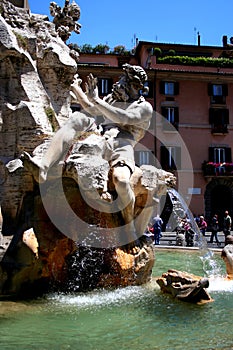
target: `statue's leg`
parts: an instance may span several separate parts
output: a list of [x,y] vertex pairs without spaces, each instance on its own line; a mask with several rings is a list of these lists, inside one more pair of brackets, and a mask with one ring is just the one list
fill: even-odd
[[135,236],[134,213],[135,196],[130,184],[130,179],[131,173],[130,169],[126,166],[116,166],[112,170],[112,180],[116,190],[118,196],[117,201],[118,207],[120,211],[121,209],[122,216],[126,225],[126,231],[129,235],[129,242],[134,240],[138,237]]
[[[154,211],[154,206],[149,206],[144,208],[143,208],[141,212],[138,217],[135,218],[135,225],[136,231],[137,233],[142,235],[145,231],[145,230],[147,226],[149,222],[150,223],[151,218]],[[157,204],[156,202],[155,205]]]
[[45,154],[42,158],[40,163],[37,163],[29,154],[25,152],[22,157],[22,160],[25,167],[28,170],[32,173],[36,181],[40,182],[40,183],[45,181],[47,177],[47,173],[50,168],[66,153],[71,145],[74,138],[80,136],[81,132],[86,130],[90,130],[94,124],[94,118],[91,118],[80,112],[75,112],[68,120],[55,134]]

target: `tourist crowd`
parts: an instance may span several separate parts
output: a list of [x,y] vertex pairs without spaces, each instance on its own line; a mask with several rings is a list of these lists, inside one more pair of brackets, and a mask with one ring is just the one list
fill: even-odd
[[[198,231],[202,236],[206,236],[206,231],[211,232],[210,238],[207,243],[214,244],[215,242],[218,246],[222,246],[218,236],[218,232],[223,232],[225,237],[225,245],[227,240],[231,234],[232,223],[232,219],[227,209],[224,214],[224,217],[220,221],[218,214],[214,214],[211,219],[207,221],[203,215],[194,215],[194,220],[191,221],[187,216],[183,218],[178,217],[177,221],[177,225],[173,231],[177,232],[176,233],[176,246],[185,246],[190,247],[194,246],[195,239],[198,239]],[[149,237],[153,239],[155,245],[159,245],[162,235],[163,219],[157,214],[151,221],[148,225],[145,234]]]

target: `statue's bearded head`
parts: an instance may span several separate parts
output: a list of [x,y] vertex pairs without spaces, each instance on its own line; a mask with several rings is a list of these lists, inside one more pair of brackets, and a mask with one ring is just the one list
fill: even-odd
[[[112,95],[113,99],[115,99],[119,101],[123,101],[125,102],[129,100],[133,97],[135,98],[135,95],[139,96],[144,93],[148,91],[148,87],[144,86],[147,80],[147,75],[143,68],[139,66],[135,66],[128,64],[124,64],[123,67],[123,75],[120,77],[119,81],[114,84],[113,85]],[[134,96],[132,96],[132,87],[134,90]]]

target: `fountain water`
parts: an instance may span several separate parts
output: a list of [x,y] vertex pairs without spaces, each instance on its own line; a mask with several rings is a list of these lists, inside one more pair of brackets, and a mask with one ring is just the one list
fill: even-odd
[[[0,301],[0,326],[1,349],[21,350],[28,349],[101,349],[123,349],[131,350],[139,348],[148,349],[203,349],[230,348],[232,344],[231,332],[225,332],[229,325],[229,319],[233,314],[231,306],[233,299],[232,294],[233,288],[226,291],[215,286],[214,293],[215,303],[200,309],[196,305],[181,303],[167,297],[162,296],[157,283],[153,280],[149,283],[139,286],[120,288],[113,290],[100,290],[87,293],[80,293],[77,287],[75,293],[53,294],[40,299],[21,302]],[[154,276],[158,276],[171,267],[202,275],[202,265],[197,253],[157,252],[156,254],[156,262],[153,272]],[[36,111],[35,116],[37,121],[39,111],[44,116],[43,120],[47,120],[44,115],[45,111],[44,101],[48,101],[49,84],[46,84],[46,90],[40,91],[41,105],[38,100],[38,94],[35,92],[36,103],[32,102],[32,112]],[[32,129],[25,128],[29,134],[22,133],[22,145],[28,137],[30,150],[34,148],[41,137],[37,130],[32,139]],[[66,96],[63,89],[59,89],[60,95],[56,96],[52,95],[51,101],[58,100],[57,113],[61,109],[65,114]],[[49,77],[54,76],[45,64],[44,68],[41,61],[41,50],[44,45],[40,45],[40,75],[44,77],[44,82]],[[42,34],[39,41],[44,37],[46,21],[41,19],[40,26],[35,18],[30,23],[30,35],[35,22],[37,31],[41,28]],[[30,95],[38,90],[31,84],[39,82],[32,73],[32,78],[27,85],[23,79],[24,87],[30,87]],[[17,113],[16,108],[11,109],[12,115],[7,101],[8,111],[6,121],[11,121]],[[21,48],[16,59],[10,63],[18,62],[15,70],[19,73]],[[197,230],[201,250],[209,253]],[[64,77],[68,79],[72,74],[60,74],[62,68],[54,67],[59,73],[58,78]],[[89,261],[91,267],[98,264],[93,252]],[[51,132],[47,122],[41,126],[46,135]],[[52,93],[55,85],[66,86],[59,79],[52,82]],[[27,68],[34,67],[36,51],[32,60],[28,61]],[[23,54],[22,64],[25,72],[27,54]],[[7,87],[15,86],[15,74],[10,70],[14,84],[9,83]],[[77,267],[79,271],[86,262],[84,257]],[[175,204],[174,197],[179,198],[178,194],[171,190],[170,194]],[[18,103],[21,117],[25,104]],[[72,68],[72,63],[67,52],[67,64]],[[15,195],[8,200],[11,205],[16,201]],[[20,19],[20,33],[18,40],[22,33],[22,19]],[[64,54],[68,49],[65,44],[62,56],[64,62]],[[19,191],[18,202],[22,201],[22,193]],[[79,276],[75,276],[77,285],[80,285]],[[10,41],[6,40],[5,49],[10,46]],[[60,48],[56,50],[56,59],[53,63],[57,62],[57,52],[62,52]],[[12,20],[15,32],[16,16]],[[53,125],[56,129],[56,119],[53,115]],[[45,51],[51,56],[51,47]],[[26,191],[30,189],[31,183],[29,180]],[[12,192],[5,189],[5,196]],[[16,43],[16,39],[12,40],[12,48]],[[28,125],[28,113],[24,113]],[[46,229],[46,237],[51,233]],[[16,90],[21,89],[13,89],[14,99]],[[5,34],[9,29],[9,20]],[[66,66],[64,72],[70,72]],[[21,80],[16,85],[21,87]],[[21,139],[17,138],[20,147]],[[30,40],[35,40],[36,48],[36,40],[29,36]],[[3,49],[5,58],[7,52]],[[58,259],[61,254],[58,249]],[[27,93],[24,89],[23,97]],[[29,49],[34,49],[32,44]],[[78,264],[74,259],[73,264]],[[22,188],[26,188],[24,182]],[[52,36],[54,43],[54,32]],[[20,135],[17,129],[17,136]],[[13,175],[12,180],[16,181]]]
[[215,259],[214,252],[209,249],[207,243],[205,236],[203,236],[193,216],[193,215],[184,199],[175,189],[168,189],[167,192],[172,204],[173,210],[169,220],[173,229],[179,225],[179,219],[187,219],[194,233],[194,246],[198,247],[199,251],[200,257],[203,263],[203,269],[207,276],[219,276],[219,266]]
[[[180,302],[162,294],[154,278],[171,267],[188,271],[199,275],[202,274],[202,263],[197,252],[162,250],[158,248],[156,252],[156,261],[151,282],[141,286],[118,288],[114,290],[100,290],[87,293],[76,293],[52,294],[40,299],[23,302],[13,302],[1,301],[0,306],[0,333],[2,350],[48,349],[52,350],[59,349],[103,350],[108,349],[114,350],[155,349],[172,350],[215,349],[230,350],[232,346],[232,337],[231,332],[225,332],[229,327],[229,320],[233,315],[232,305],[233,299],[233,284],[220,283],[220,280],[210,281],[210,290],[215,302],[201,306],[193,304]],[[218,255],[219,262],[224,272],[224,266]]]
[[181,195],[174,189],[168,189],[168,191],[167,192],[170,198],[173,207],[172,220],[172,225],[176,227],[179,223],[179,219],[187,219],[191,226],[191,227],[195,234],[195,246],[197,246],[201,249],[204,250],[208,250],[207,243],[205,238],[201,233],[197,224],[187,204]]

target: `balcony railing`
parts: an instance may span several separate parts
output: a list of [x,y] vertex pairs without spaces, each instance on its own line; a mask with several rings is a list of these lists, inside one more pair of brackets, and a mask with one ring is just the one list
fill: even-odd
[[211,129],[212,134],[227,134],[228,132],[228,130],[227,125],[216,126],[212,125],[212,131]]
[[202,165],[203,172],[204,176],[233,176],[233,163],[224,163],[204,162]]

